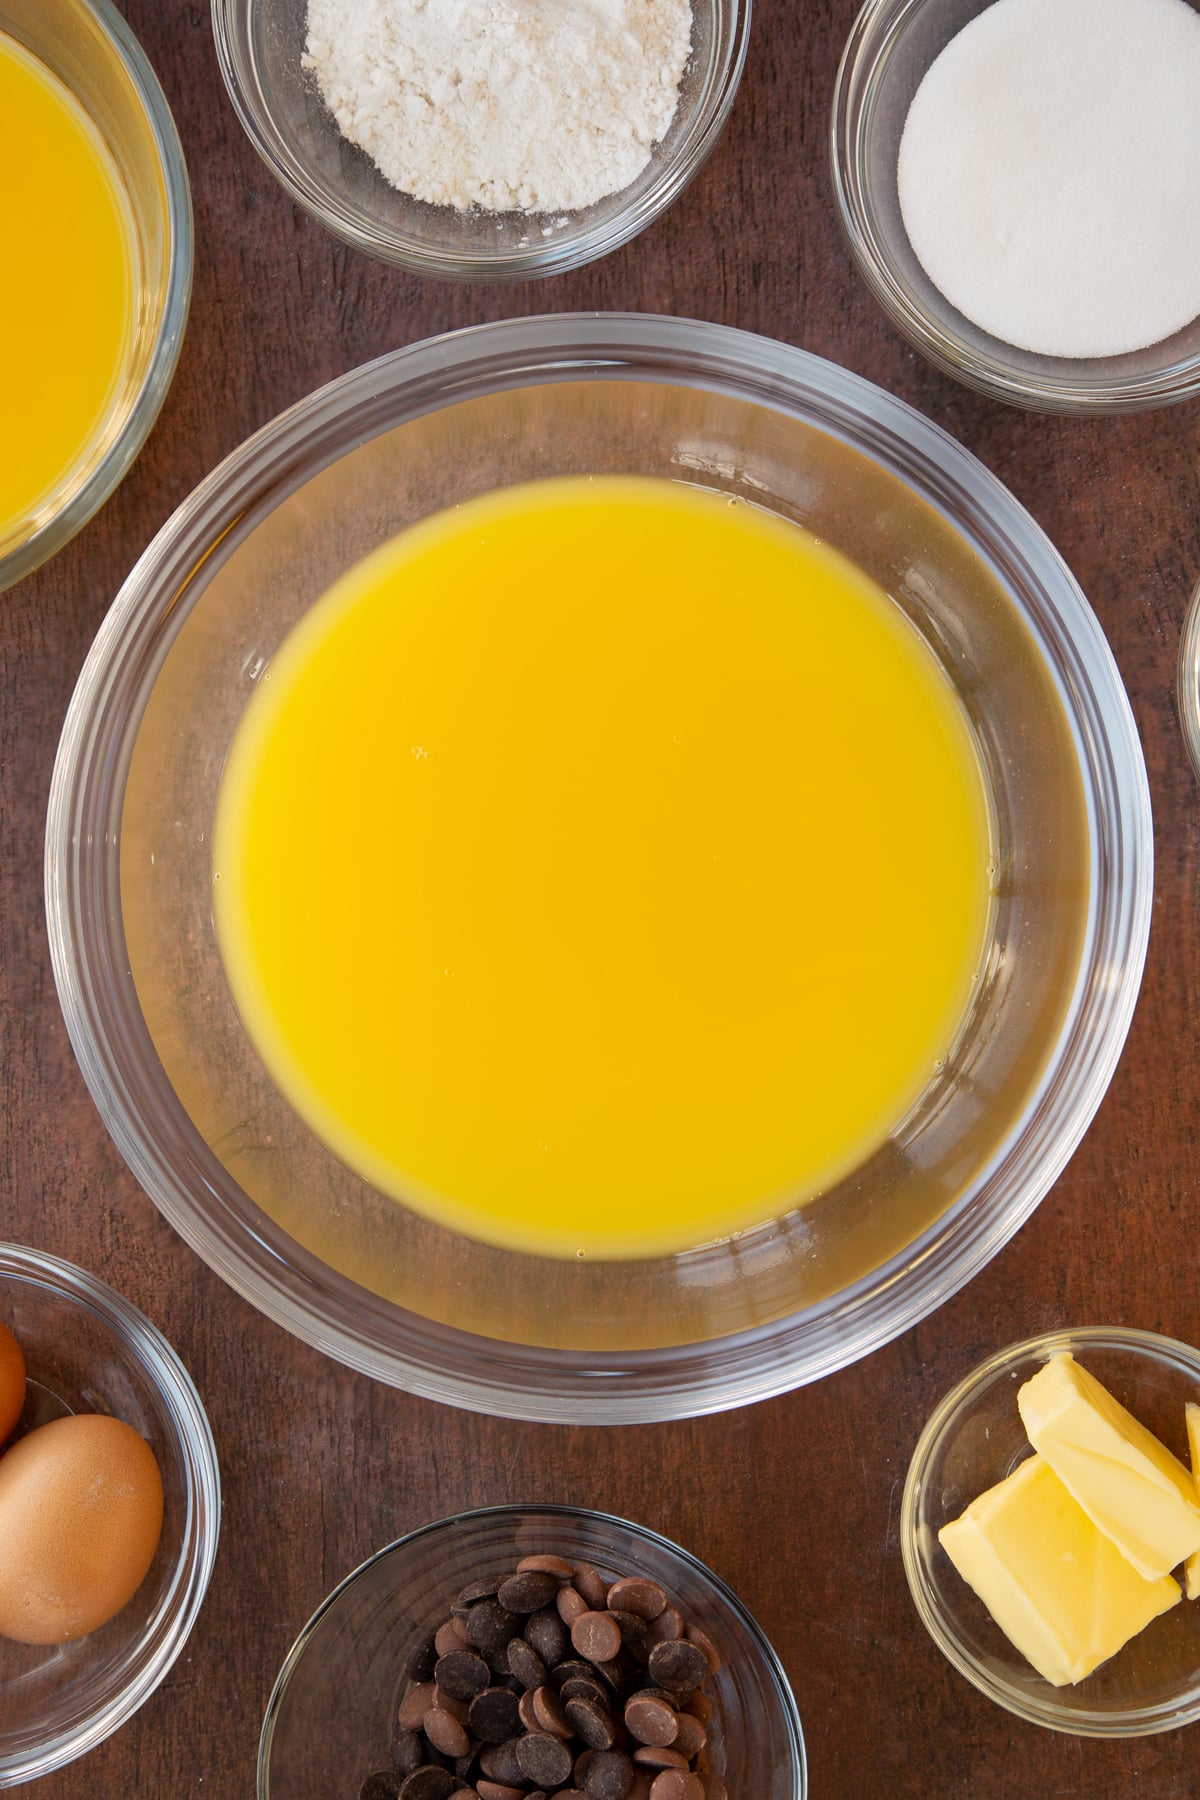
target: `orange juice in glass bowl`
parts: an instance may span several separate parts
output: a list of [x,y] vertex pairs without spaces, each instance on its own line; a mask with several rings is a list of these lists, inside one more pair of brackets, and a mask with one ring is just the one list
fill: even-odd
[[673,1254],[764,1224],[867,1162],[915,1102],[962,1026],[986,955],[993,863],[987,791],[966,718],[935,658],[885,594],[828,545],[765,510],[686,484],[611,475],[526,482],[445,510],[396,537],[334,584],[275,655],[230,750],[214,831],[214,912],[225,968],[246,1028],[283,1093],[343,1160],[385,1191],[473,1238],[549,1256],[623,1258]]
[[60,547],[106,499],[135,457],[162,403],[182,342],[190,289],[192,238],[186,170],[167,104],[140,47],[108,0],[0,0],[0,234],[7,277],[0,285],[0,338],[7,350],[0,437],[0,589],[10,585]]
[[[121,1150],[164,1212],[221,1273],[272,1317],[370,1374],[460,1405],[547,1419],[630,1422],[738,1405],[841,1367],[923,1316],[987,1261],[1046,1193],[1097,1107],[1130,1020],[1149,928],[1152,850],[1146,778],[1132,717],[1100,627],[1051,546],[996,480],[945,434],[869,384],[787,346],[693,321],[590,315],[518,320],[416,345],[341,378],[262,432],[208,481],[140,561],[96,640],[67,719],[52,789],[47,838],[47,918],[59,992],[83,1070]],[[910,1105],[903,1094],[855,1167],[782,1192],[751,1165],[789,1120],[780,1074],[794,1045],[822,1055],[787,943],[808,869],[786,808],[829,790],[828,849],[854,835],[837,811],[856,759],[891,780],[915,740],[907,715],[888,722],[865,656],[850,655],[852,701],[830,706],[837,747],[808,784],[790,781],[831,682],[803,693],[786,579],[743,579],[761,547],[750,523],[840,576],[833,593],[871,591],[948,694],[987,794],[987,832],[975,832],[989,907],[972,994]],[[219,815],[239,784],[240,741],[289,689],[292,651],[312,631],[322,665],[325,607],[388,582],[414,547],[445,551],[444,526],[484,521],[486,535],[520,522],[524,553],[426,583],[430,632],[413,582],[401,705],[368,660],[315,739],[318,762],[385,719],[411,830],[395,908],[427,941],[392,1026],[395,1106],[413,1108],[435,1063],[437,1151],[397,1183],[324,1126],[238,987],[224,911],[231,870]],[[617,1219],[616,1242],[535,1243],[539,1215],[471,1227],[432,1202],[506,1156],[527,1194],[556,1140],[535,1134],[524,1068],[561,1126],[583,1123],[601,1164],[604,1204],[558,1207],[568,1232]],[[739,533],[738,556],[677,546],[638,606],[651,548],[618,558],[618,507],[585,551],[576,517],[568,556],[520,497],[648,490]],[[757,1218],[681,1222],[668,1183],[628,1127],[677,1076],[674,1137],[708,1141],[691,1170],[722,1190],[749,1173]],[[811,975],[846,969],[847,939],[869,956],[901,923],[916,890],[902,842],[850,888]],[[558,954],[562,945],[513,903],[578,931],[573,980],[539,992],[482,948]],[[837,1058],[846,1095],[901,1042],[870,1010]],[[505,1031],[462,1036],[486,980],[509,982]],[[336,784],[313,811],[312,862],[341,818]],[[742,1063],[711,1020],[743,1004]],[[633,1060],[598,1068],[604,1037],[579,1029],[589,1017]],[[356,852],[364,869],[387,834],[369,815]],[[296,918],[321,884],[295,878],[287,901]],[[720,1157],[721,1109],[738,1101],[742,1116]],[[608,932],[604,892],[619,900],[623,947]],[[621,1154],[633,1180],[607,1211]],[[631,1255],[628,1236],[670,1230]],[[620,1029],[630,1001],[655,1009]],[[680,1060],[654,1056],[653,1029]],[[605,709],[601,677],[623,701]]]

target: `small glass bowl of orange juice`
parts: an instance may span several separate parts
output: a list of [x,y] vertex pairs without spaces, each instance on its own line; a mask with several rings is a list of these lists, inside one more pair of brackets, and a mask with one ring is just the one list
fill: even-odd
[[192,273],[192,217],[184,158],[166,100],[138,42],[109,0],[0,0],[0,229],[8,278],[0,285],[0,336],[8,348],[0,455],[0,592],[17,581],[60,548],[100,507],[126,473],[158,414],[177,362],[187,318]]
[[1003,487],[944,433],[868,383],[788,346],[707,324],[620,314],[537,318],[472,329],[392,354],[309,397],[217,470],[139,562],[96,639],[65,724],[47,820],[47,919],[59,993],[86,1079],[131,1168],[191,1244],[269,1316],[371,1375],[467,1407],[561,1421],[632,1422],[738,1405],[828,1373],[904,1330],[984,1265],[1048,1191],[1099,1104],[1132,1015],[1149,926],[1151,839],[1145,771],[1126,696],[1097,622],[1055,551]]

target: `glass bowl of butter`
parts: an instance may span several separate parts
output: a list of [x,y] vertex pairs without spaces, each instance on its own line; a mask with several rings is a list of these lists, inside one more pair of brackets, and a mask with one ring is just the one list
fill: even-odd
[[1134,1737],[1182,1727],[1200,1717],[1200,1352],[1175,1340],[1132,1328],[1081,1328],[1054,1332],[1010,1346],[984,1362],[950,1393],[928,1421],[910,1464],[902,1508],[901,1539],[906,1574],[921,1619],[950,1662],[988,1697],[1023,1719],[1061,1732],[1090,1737]]

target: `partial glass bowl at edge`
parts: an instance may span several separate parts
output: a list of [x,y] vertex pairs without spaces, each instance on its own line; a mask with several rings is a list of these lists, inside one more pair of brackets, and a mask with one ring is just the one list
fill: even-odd
[[726,123],[741,78],[750,30],[751,0],[693,0],[692,52],[682,79],[676,113],[643,172],[628,187],[578,212],[538,214],[453,209],[416,200],[390,186],[366,153],[343,138],[302,59],[306,42],[307,0],[211,0],[214,36],[222,73],[234,107],[254,147],[285,190],[333,234],[366,253],[432,277],[456,280],[517,280],[563,273],[611,252],[643,231],[680,195],[707,159]]
[[[210,1265],[272,1319],[359,1370],[426,1396],[494,1413],[571,1422],[619,1422],[698,1414],[760,1399],[842,1367],[906,1330],[978,1272],[1031,1213],[1080,1141],[1114,1069],[1136,999],[1150,919],[1152,845],[1146,776],[1130,710],[1101,630],[1059,555],[999,482],[947,435],[871,384],[799,350],[723,327],[634,315],[535,318],[469,330],[393,353],[311,395],[233,454],[177,512],[134,569],[96,638],[68,713],[53,780],[47,832],[47,914],[56,979],[73,1045],[104,1120],[147,1193]],[[470,1242],[361,1183],[289,1112],[251,1051],[224,981],[211,923],[210,821],[225,751],[257,675],[298,616],[345,568],[409,523],[469,495],[538,476],[609,471],[685,480],[769,507],[841,549],[897,600],[953,682],[977,740],[997,814],[996,923],[971,1016],[919,1103],[877,1155],[833,1191],[757,1230],[680,1255],[627,1263],[553,1261]]]
[[1200,782],[1200,585],[1193,594],[1186,614],[1181,636],[1177,682],[1177,703],[1182,733],[1194,775]]
[[561,1506],[502,1506],[455,1515],[424,1527],[381,1550],[346,1578],[318,1608],[286,1658],[267,1708],[259,1751],[258,1800],[322,1800],[351,1791],[372,1772],[389,1766],[396,1703],[405,1659],[414,1644],[444,1623],[452,1598],[470,1582],[504,1578],[526,1554],[551,1553],[594,1564],[608,1580],[632,1574],[654,1581],[709,1638],[721,1655],[722,1670],[705,1686],[715,1710],[710,1730],[711,1767],[733,1800],[804,1800],[807,1790],[805,1749],[800,1717],[785,1673],[760,1628],[730,1589],[688,1552],[641,1525],[597,1512]]
[[867,0],[852,28],[838,71],[831,118],[831,156],[834,191],[844,231],[861,273],[877,302],[902,334],[937,367],[968,386],[1013,405],[1049,413],[1137,411],[1185,400],[1200,391],[1200,317],[1163,342],[1124,355],[1079,359],[1043,356],[1005,343],[968,320],[939,291],[914,255],[900,213],[897,179],[898,146],[912,98],[931,64],[955,35],[992,0]]
[[[109,0],[0,0],[0,29],[30,50],[74,95],[103,138],[123,180],[135,235],[139,277],[133,344],[122,390],[114,395],[98,439],[80,461],[68,468],[16,540],[0,553],[0,593],[59,550],[94,515],[124,477],[151,430],[168,391],[182,345],[190,302],[193,255],[193,226],[187,172],[174,122],[158,81],[132,31]],[[16,279],[7,268],[2,279]]]
[[92,1276],[40,1250],[0,1242],[0,1319],[12,1330],[23,1350],[29,1382],[24,1430],[72,1412],[100,1412],[121,1418],[147,1440],[161,1471],[164,1493],[163,1528],[155,1558],[136,1594],[111,1621],[72,1643],[32,1646],[0,1640],[0,1789],[35,1780],[95,1748],[129,1719],[160,1684],[183,1649],[205,1596],[215,1561],[220,1525],[220,1484],[215,1445],[201,1401],[183,1365],[155,1327],[126,1300]]
[[1043,1679],[1012,1646],[937,1542],[937,1532],[980,1494],[1007,1477],[1030,1452],[1017,1405],[1018,1390],[1054,1355],[1068,1351],[1188,1466],[1185,1403],[1200,1402],[1200,1352],[1174,1340],[1132,1327],[1063,1329],[1004,1348],[971,1372],[936,1408],[914,1450],[903,1497],[900,1534],[905,1569],[916,1608],[933,1639],[955,1668],[993,1701],[1028,1722],[1083,1737],[1130,1738],[1173,1729],[1200,1721],[1200,1607],[1184,1598],[1081,1683],[1058,1689]]

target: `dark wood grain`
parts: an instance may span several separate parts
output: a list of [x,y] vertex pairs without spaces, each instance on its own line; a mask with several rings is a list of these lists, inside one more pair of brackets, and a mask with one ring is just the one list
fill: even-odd
[[[1200,403],[1120,421],[1039,420],[974,396],[926,366],[881,318],[857,277],[836,225],[826,165],[829,92],[855,0],[760,0],[746,79],[729,128],[707,168],[672,211],[633,245],[573,276],[517,287],[455,287],[411,278],[343,249],[289,202],[243,139],[219,78],[206,6],[181,0],[123,0],[175,109],[195,188],[198,267],[189,333],[174,386],[146,449],[118,494],[63,553],[0,600],[4,708],[0,714],[3,1148],[1,1235],[50,1249],[105,1276],[158,1323],[189,1365],[208,1408],[222,1461],[226,1505],[218,1569],[196,1631],[168,1680],[131,1723],[83,1762],[40,1783],[40,1795],[232,1800],[251,1795],[260,1718],[279,1664],[300,1625],[335,1581],[392,1536],[457,1507],[524,1498],[586,1503],[638,1518],[690,1546],[740,1593],[777,1647],[796,1689],[808,1739],[813,1794],[827,1800],[877,1796],[1181,1800],[1200,1791],[1198,1728],[1120,1746],[1060,1737],[1014,1721],[966,1685],[930,1643],[909,1601],[897,1547],[899,1492],[911,1447],[932,1404],[987,1351],[1027,1333],[1067,1323],[1131,1322],[1200,1342],[1197,1222],[1200,804],[1183,755],[1173,695],[1178,636],[1189,590],[1200,573]],[[818,1386],[722,1418],[616,1432],[514,1425],[444,1409],[368,1383],[285,1335],[236,1298],[176,1238],[129,1175],[97,1119],[67,1044],[50,974],[40,894],[43,816],[58,730],[85,648],[135,557],[191,487],[254,428],[319,383],[381,352],[439,330],[510,315],[593,307],[673,312],[742,325],[833,358],[909,401],[958,436],[1007,482],[1054,539],[1096,607],[1130,691],[1153,782],[1158,858],[1154,928],[1141,1004],[1115,1081],[1085,1142],[1033,1220],[970,1288],[890,1348]]]

